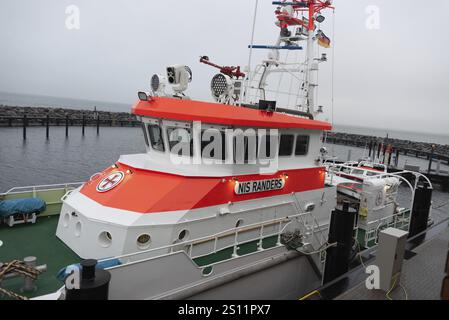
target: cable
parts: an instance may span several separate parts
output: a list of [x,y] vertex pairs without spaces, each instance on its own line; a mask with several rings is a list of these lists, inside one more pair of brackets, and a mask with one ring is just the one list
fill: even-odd
[[[400,275],[400,273],[398,273],[394,276],[395,278],[395,279],[392,286],[388,292],[386,294],[387,299],[391,301],[393,300],[390,296],[390,294],[395,288],[396,283]],[[403,291],[404,292],[405,300],[408,300],[408,295],[406,290],[404,286],[399,282],[398,285]]]
[[359,242],[357,238],[354,238],[354,240],[355,240],[357,244],[358,250],[359,254],[358,252],[359,259],[361,263],[361,264],[364,268],[366,271],[367,267],[365,264],[364,264],[361,253],[361,247]]
[[395,287],[397,280],[397,279],[400,274],[401,273],[397,273],[394,277],[395,277],[395,279],[392,286],[391,287],[387,292],[386,295],[387,299],[391,301],[393,300],[390,296],[390,294],[393,290]]
[[315,290],[311,292],[298,299],[298,300],[302,301],[307,299],[312,296],[316,294],[320,297],[321,300],[322,298],[321,293],[317,290]]
[[405,300],[408,300],[408,297],[407,292],[403,285],[400,283],[399,284],[399,285],[402,289],[405,295]]

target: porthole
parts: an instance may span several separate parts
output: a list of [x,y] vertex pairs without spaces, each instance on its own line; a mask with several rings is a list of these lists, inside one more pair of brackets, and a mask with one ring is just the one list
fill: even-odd
[[82,225],[80,221],[78,221],[75,225],[75,235],[76,237],[80,237],[82,229]]
[[98,238],[98,241],[101,246],[106,248],[110,246],[112,242],[112,237],[111,233],[107,231],[102,231],[104,232],[101,232]]
[[67,228],[69,225],[70,219],[70,215],[69,213],[65,213],[63,219],[63,226]]
[[182,241],[187,239],[189,235],[189,231],[185,229],[181,231],[178,236],[178,240]]
[[213,266],[206,266],[208,267],[204,267],[202,270],[202,275],[205,277],[210,276],[212,274],[213,270]]
[[235,225],[235,228],[238,228],[242,226],[244,222],[244,220],[243,219],[239,219],[239,221],[238,219]]
[[148,249],[151,243],[151,236],[148,234],[141,234],[137,239],[137,244],[138,248],[143,249]]

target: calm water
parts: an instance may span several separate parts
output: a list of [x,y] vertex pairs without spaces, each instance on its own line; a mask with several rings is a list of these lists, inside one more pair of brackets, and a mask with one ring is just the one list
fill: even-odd
[[65,139],[65,127],[50,127],[50,141],[45,140],[45,128],[31,127],[27,131],[27,140],[23,141],[21,128],[0,128],[0,192],[5,191],[11,187],[84,181],[88,179],[91,175],[102,170],[116,161],[121,154],[141,153],[145,150],[143,136],[140,128],[100,128],[100,135],[96,136],[96,128],[86,128],[86,136],[82,137],[80,127],[69,127],[69,138]]

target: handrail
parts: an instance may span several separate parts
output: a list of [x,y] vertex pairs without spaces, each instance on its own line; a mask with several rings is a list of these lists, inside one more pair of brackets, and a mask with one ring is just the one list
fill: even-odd
[[[67,188],[70,186],[79,186],[83,184],[85,182],[72,182],[74,183],[57,184],[41,185],[33,186],[15,187],[10,189],[4,193],[1,193],[0,196],[5,196],[9,194],[14,193],[20,192],[21,189],[23,193],[24,192],[29,191],[33,192],[38,191],[43,191],[56,189],[63,188]],[[54,188],[52,189],[48,189],[36,190],[39,188]]]
[[[368,176],[363,176],[363,181],[368,180],[381,179],[385,177],[393,177],[403,181],[407,184],[411,191],[412,195],[410,203],[410,208],[406,208],[410,210],[410,215],[409,219],[411,219],[411,215],[413,214],[412,210],[415,198],[415,195],[418,184],[420,178],[426,180],[430,188],[433,189],[433,185],[428,177],[421,173],[407,170],[397,172],[393,173],[379,173],[378,175]],[[415,176],[415,185],[413,186],[406,178],[402,176],[404,174],[411,174]],[[333,179],[334,174],[339,175],[340,172],[336,172],[331,170],[326,171],[331,174],[331,182]],[[410,223],[408,223],[407,231],[409,231]],[[339,165],[342,167],[348,167],[343,165]],[[378,219],[377,222],[381,221],[381,219]],[[351,174],[346,174],[349,175]]]
[[[109,261],[115,259],[119,259],[128,258],[150,253],[155,252],[159,250],[166,250],[170,249],[170,253],[173,248],[182,246],[183,247],[191,246],[197,244],[206,242],[209,240],[215,240],[221,237],[228,235],[237,233],[254,229],[267,225],[276,223],[289,222],[284,228],[278,230],[278,233],[274,233],[273,235],[282,233],[285,228],[291,221],[293,219],[305,214],[306,213],[301,213],[297,214],[274,219],[264,221],[236,228],[226,229],[228,230],[221,231],[215,234],[186,241],[163,246],[142,251],[130,253],[113,257],[102,259],[99,261]],[[234,243],[234,246],[238,245],[238,243]],[[185,251],[183,250],[177,250],[180,251]]]

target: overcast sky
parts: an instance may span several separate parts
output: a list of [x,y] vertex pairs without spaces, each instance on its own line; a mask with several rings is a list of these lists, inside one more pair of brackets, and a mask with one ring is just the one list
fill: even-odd
[[[148,88],[151,74],[164,72],[165,66],[178,63],[189,65],[193,71],[193,81],[189,90],[190,97],[210,100],[209,83],[216,70],[198,63],[199,55],[208,55],[218,64],[247,65],[248,49],[255,0],[173,0],[169,1],[125,0],[110,1],[104,0],[39,0],[1,0],[0,8],[0,91],[118,102],[131,105],[136,99],[136,92]],[[449,48],[447,32],[449,28],[449,0],[435,0],[431,6],[419,0],[335,0],[335,88],[334,123],[341,124],[449,134]],[[256,43],[272,43],[277,37],[271,0],[260,0],[256,31]],[[327,49],[329,62],[321,66],[320,75],[319,104],[325,107],[324,119],[331,119],[331,81],[332,49]],[[80,30],[69,30],[66,26],[66,7],[75,4],[80,10]],[[366,7],[375,5],[379,8],[379,29],[369,30],[366,25],[369,14]],[[328,14],[322,29],[332,36],[332,14]]]

